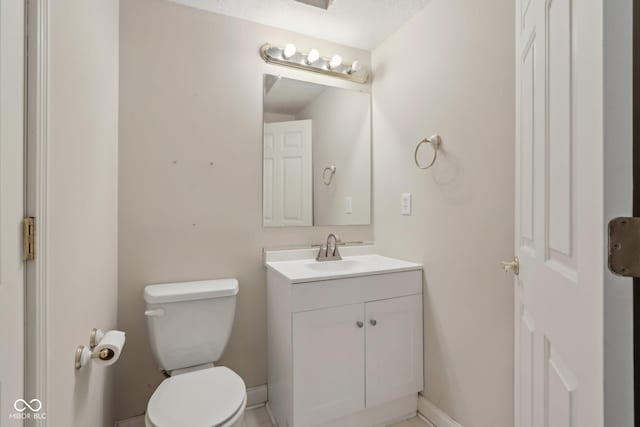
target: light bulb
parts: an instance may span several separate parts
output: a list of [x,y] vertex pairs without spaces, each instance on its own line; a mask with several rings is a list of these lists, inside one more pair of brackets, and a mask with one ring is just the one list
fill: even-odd
[[358,61],[356,59],[351,65],[348,72],[349,74],[353,74],[357,72],[360,68],[360,65]]
[[332,69],[339,67],[342,63],[342,59],[341,56],[336,54],[337,55],[332,56],[329,63],[329,68]]
[[288,59],[295,55],[296,51],[296,47],[294,44],[290,43],[288,43],[285,47],[283,51],[283,55],[285,59]]
[[306,59],[307,64],[311,64],[315,62],[319,59],[320,55],[318,50],[317,49],[313,49],[309,51],[309,52]]

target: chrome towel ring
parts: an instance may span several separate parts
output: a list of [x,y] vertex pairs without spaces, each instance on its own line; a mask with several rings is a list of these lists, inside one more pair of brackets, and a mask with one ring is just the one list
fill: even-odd
[[[417,144],[415,150],[414,155],[414,159],[416,164],[418,168],[423,169],[427,169],[434,165],[437,158],[438,152],[441,145],[442,141],[440,136],[436,134],[422,140]],[[424,166],[419,163],[418,157],[418,153],[420,148],[422,144],[431,144],[434,150],[434,154],[432,159],[429,164]]]
[[[337,168],[336,167],[335,165],[332,165],[325,168],[322,175],[323,183],[328,187],[331,183]],[[327,180],[327,176],[326,172],[329,171],[330,173]]]

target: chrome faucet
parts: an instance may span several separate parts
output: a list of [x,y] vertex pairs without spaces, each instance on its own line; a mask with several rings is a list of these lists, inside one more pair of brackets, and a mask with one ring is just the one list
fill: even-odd
[[342,258],[338,250],[338,246],[341,242],[339,237],[332,233],[328,235],[327,240],[325,245],[321,245],[315,261],[326,261],[341,260]]

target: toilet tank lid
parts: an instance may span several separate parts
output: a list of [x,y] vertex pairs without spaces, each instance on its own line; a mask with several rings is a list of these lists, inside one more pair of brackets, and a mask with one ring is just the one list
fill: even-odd
[[237,279],[217,279],[215,280],[210,280],[157,284],[146,286],[144,292],[144,298],[147,303],[161,303],[187,301],[232,296],[238,295],[239,287]]

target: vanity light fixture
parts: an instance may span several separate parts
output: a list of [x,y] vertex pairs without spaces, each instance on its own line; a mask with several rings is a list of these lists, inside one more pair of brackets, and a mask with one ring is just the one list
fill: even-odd
[[294,44],[290,43],[288,43],[285,47],[283,51],[283,56],[285,59],[289,59],[295,55],[296,51],[296,47]]
[[349,75],[356,73],[360,70],[360,65],[358,61],[356,59],[351,65],[348,71],[347,71]]
[[306,58],[306,64],[308,65],[312,64],[317,61],[320,57],[319,51],[317,49],[314,49],[310,50]]
[[294,44],[290,43],[282,47],[275,46],[267,43],[261,47],[260,53],[264,61],[268,63],[286,66],[301,69],[344,79],[359,83],[365,83],[368,79],[368,73],[360,65],[357,60],[350,64],[343,63],[342,57],[336,54],[329,58],[321,56],[317,49],[312,49],[308,51],[299,51]]
[[332,56],[329,62],[329,67],[332,71],[341,65],[342,65],[342,60],[341,56],[336,54]]

